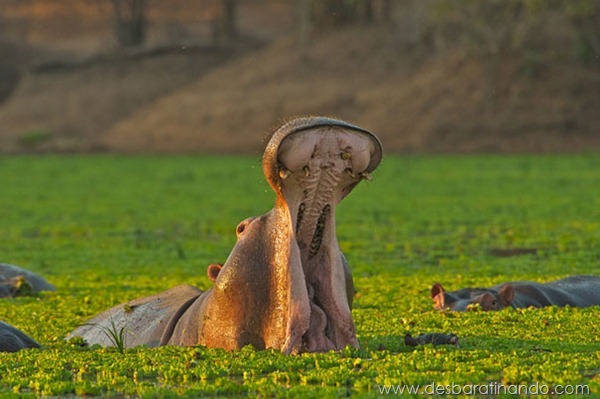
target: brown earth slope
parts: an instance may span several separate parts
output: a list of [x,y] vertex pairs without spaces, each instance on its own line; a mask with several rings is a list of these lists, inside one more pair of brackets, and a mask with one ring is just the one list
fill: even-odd
[[409,49],[383,27],[363,27],[320,35],[303,52],[293,38],[284,38],[258,50],[253,46],[233,52],[207,48],[133,57],[110,56],[76,66],[23,74],[10,99],[0,105],[0,152],[82,152],[97,151],[169,153],[259,153],[265,136],[283,120],[299,115],[312,114],[330,115],[353,121],[380,135],[387,152],[566,152],[600,150],[600,69],[571,62],[527,63],[515,55],[487,58],[449,49],[429,51],[421,47]]
[[571,64],[535,65],[533,71],[514,57],[502,57],[493,62],[459,53],[448,52],[432,56],[402,51],[383,29],[366,28],[352,31],[339,31],[325,36],[304,52],[299,52],[297,42],[284,38],[267,48],[238,59],[207,74],[194,83],[146,105],[130,116],[121,120],[100,136],[97,145],[110,151],[127,152],[259,152],[266,133],[283,120],[297,115],[312,114],[332,115],[353,121],[376,132],[389,152],[566,152],[600,149],[600,76],[597,69]]
[[69,152],[101,150],[96,143],[99,134],[112,126],[115,122],[136,112],[139,107],[183,86],[196,79],[208,70],[222,64],[230,54],[209,49],[196,49],[154,56],[98,58],[90,62],[69,63],[44,66],[42,71],[24,73],[10,99],[0,106],[0,151],[5,152],[52,151]]

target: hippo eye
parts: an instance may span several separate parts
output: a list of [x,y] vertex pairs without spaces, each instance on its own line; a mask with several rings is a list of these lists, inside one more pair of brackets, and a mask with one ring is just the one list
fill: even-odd
[[257,217],[249,217],[238,224],[236,228],[236,234],[238,238],[243,234],[244,234],[246,230],[250,225],[253,221],[257,219]]
[[236,233],[238,236],[243,233],[246,227],[247,223],[246,221],[239,223],[236,229]]

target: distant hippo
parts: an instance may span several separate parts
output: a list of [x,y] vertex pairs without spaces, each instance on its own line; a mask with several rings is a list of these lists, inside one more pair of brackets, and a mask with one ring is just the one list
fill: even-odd
[[55,287],[40,276],[29,271],[13,265],[5,264],[0,263],[0,298],[5,297],[12,297],[16,296],[27,295],[41,291],[54,291]]
[[276,195],[274,208],[266,214],[244,220],[236,227],[237,241],[224,265],[211,264],[206,272],[215,285],[205,293],[189,285],[179,286],[158,294],[119,305],[95,317],[71,333],[67,338],[79,336],[90,344],[114,345],[106,331],[125,332],[125,347],[169,345],[193,346],[200,345],[236,350],[250,343],[258,349],[275,348],[287,353],[339,350],[349,345],[357,347],[358,342],[351,312],[354,289],[350,270],[339,248],[336,236],[335,207],[362,180],[368,180],[382,158],[382,147],[376,136],[364,129],[339,120],[320,117],[294,119],[275,132],[268,143],[262,159],[263,172]]
[[498,310],[510,306],[517,308],[556,306],[588,307],[600,304],[600,277],[585,275],[576,275],[543,284],[527,281],[503,283],[490,288],[468,288],[446,293],[440,283],[435,283],[431,289],[431,296],[436,310],[449,309],[459,311],[469,310],[470,305],[479,305],[483,311]]
[[28,348],[39,348],[40,346],[38,343],[16,328],[4,322],[0,321],[0,352],[14,352]]

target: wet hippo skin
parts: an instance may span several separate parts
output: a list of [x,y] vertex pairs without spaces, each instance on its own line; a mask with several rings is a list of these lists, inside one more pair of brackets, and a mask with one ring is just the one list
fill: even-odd
[[8,264],[0,263],[0,298],[5,297],[11,297],[36,293],[40,291],[54,291],[55,287],[40,276],[36,274],[17,266]]
[[39,348],[40,346],[37,342],[16,328],[4,322],[0,321],[0,352],[14,352],[28,348]]
[[368,131],[342,121],[320,117],[294,119],[277,130],[267,144],[262,163],[265,176],[276,195],[274,208],[266,214],[244,220],[236,227],[237,241],[224,264],[210,264],[206,273],[215,285],[205,293],[191,286],[182,285],[156,295],[135,300],[115,307],[95,317],[71,333],[70,337],[80,336],[90,344],[112,345],[104,331],[108,328],[125,329],[125,346],[149,345],[203,345],[234,350],[250,344],[260,349],[276,348],[286,353],[338,350],[348,345],[359,346],[351,311],[354,288],[349,267],[339,248],[336,235],[335,207],[361,180],[368,179],[381,160],[382,148],[378,139]]
[[585,275],[577,275],[543,284],[525,281],[503,283],[490,288],[466,288],[456,291],[446,292],[439,283],[432,285],[431,294],[435,309],[448,309],[460,311],[468,310],[472,305],[479,305],[482,311],[497,310],[511,306],[517,308],[556,306],[588,307],[600,304],[600,277]]

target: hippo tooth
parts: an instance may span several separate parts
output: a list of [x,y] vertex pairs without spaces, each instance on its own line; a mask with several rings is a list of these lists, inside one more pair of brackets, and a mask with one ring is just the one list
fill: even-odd
[[310,175],[310,170],[308,166],[309,165],[307,165],[303,167],[303,170],[306,177],[309,177]]
[[288,170],[283,168],[279,171],[279,175],[281,179],[285,179],[289,176],[291,172]]
[[346,168],[345,171],[351,178],[355,178],[356,176],[352,170],[351,168]]
[[346,160],[347,160],[351,158],[351,153],[347,152],[342,152],[340,155],[341,159]]
[[372,179],[372,175],[370,173],[366,172],[362,172],[358,174],[363,179],[369,181],[373,180]]

